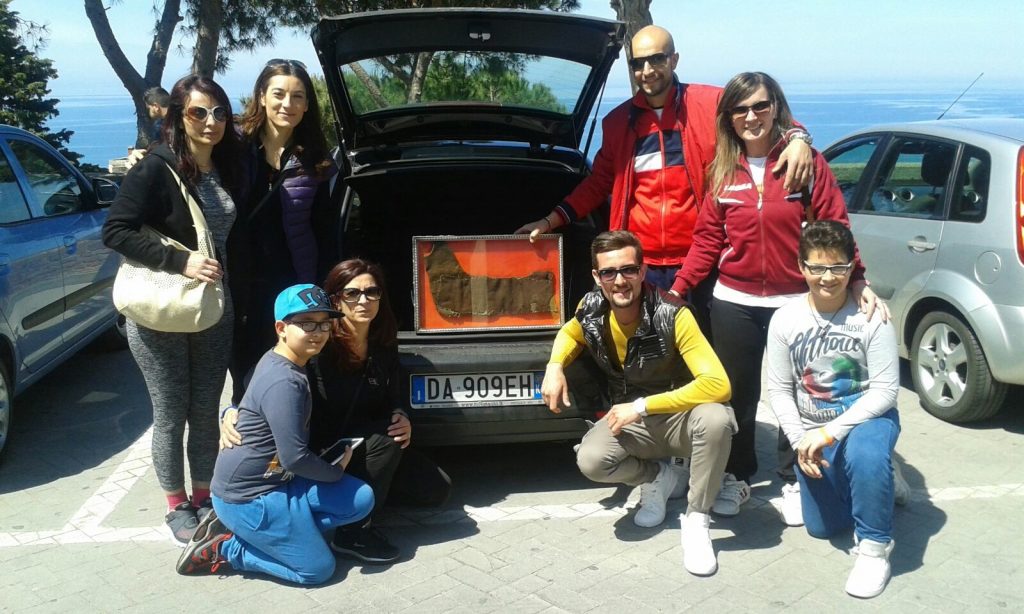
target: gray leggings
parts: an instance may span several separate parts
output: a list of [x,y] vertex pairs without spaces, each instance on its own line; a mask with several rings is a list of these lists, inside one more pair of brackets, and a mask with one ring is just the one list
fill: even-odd
[[139,326],[130,320],[126,321],[129,346],[146,382],[153,408],[152,460],[161,488],[169,493],[184,489],[184,473],[183,442],[186,423],[189,428],[187,451],[192,482],[210,482],[218,452],[219,430],[218,426],[219,402],[224,387],[232,337],[233,312],[230,297],[227,297],[224,314],[220,322],[209,329],[196,333],[165,333]]

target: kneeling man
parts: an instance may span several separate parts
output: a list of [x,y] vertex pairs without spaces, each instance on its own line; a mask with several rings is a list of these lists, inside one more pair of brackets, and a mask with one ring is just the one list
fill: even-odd
[[690,308],[681,300],[643,281],[646,272],[639,240],[629,231],[602,232],[592,243],[592,274],[600,289],[586,294],[573,318],[558,332],[542,385],[542,396],[552,412],[560,412],[559,404],[571,405],[563,369],[586,347],[607,378],[608,394],[613,404],[607,414],[586,434],[578,451],[577,462],[584,475],[597,482],[641,485],[641,506],[633,520],[638,526],[653,527],[664,521],[667,500],[680,485],[682,470],[665,458],[690,457],[688,508],[681,524],[685,568],[695,575],[712,575],[718,568],[710,537],[708,513],[718,493],[737,423],[731,408],[722,404],[730,399],[731,389],[725,370],[696,323]]

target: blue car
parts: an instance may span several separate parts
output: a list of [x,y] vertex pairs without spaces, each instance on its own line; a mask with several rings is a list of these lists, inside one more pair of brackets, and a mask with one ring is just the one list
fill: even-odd
[[113,342],[124,346],[123,322],[112,304],[111,289],[120,258],[101,243],[101,230],[108,206],[117,192],[117,185],[103,178],[88,179],[45,141],[21,129],[0,124],[0,454],[7,445],[12,415],[12,399],[99,336],[109,333]]

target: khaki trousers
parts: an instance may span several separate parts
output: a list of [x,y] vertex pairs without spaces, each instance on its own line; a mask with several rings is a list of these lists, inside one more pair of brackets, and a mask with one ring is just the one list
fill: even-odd
[[591,480],[602,483],[620,483],[635,486],[653,481],[660,470],[658,460],[674,456],[691,458],[688,503],[688,510],[708,513],[720,489],[725,466],[730,453],[732,437],[738,428],[732,408],[718,403],[701,404],[688,411],[670,414],[649,415],[639,422],[628,425],[616,437],[612,434],[604,417],[584,436],[577,454],[577,463],[582,473]]

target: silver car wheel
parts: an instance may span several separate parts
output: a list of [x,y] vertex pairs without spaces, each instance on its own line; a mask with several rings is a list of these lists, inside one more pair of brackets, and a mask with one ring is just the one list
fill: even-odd
[[936,311],[927,314],[917,325],[910,349],[911,375],[922,407],[932,415],[949,422],[968,422],[986,419],[999,412],[1009,386],[994,379],[983,350],[973,330],[955,314],[944,311]]
[[939,405],[948,407],[956,403],[963,397],[967,384],[966,380],[967,370],[967,356],[962,340],[951,327],[943,323],[938,323],[928,328],[924,333],[917,349],[921,357],[918,365],[919,377],[925,388],[917,393],[927,395],[931,401]]

